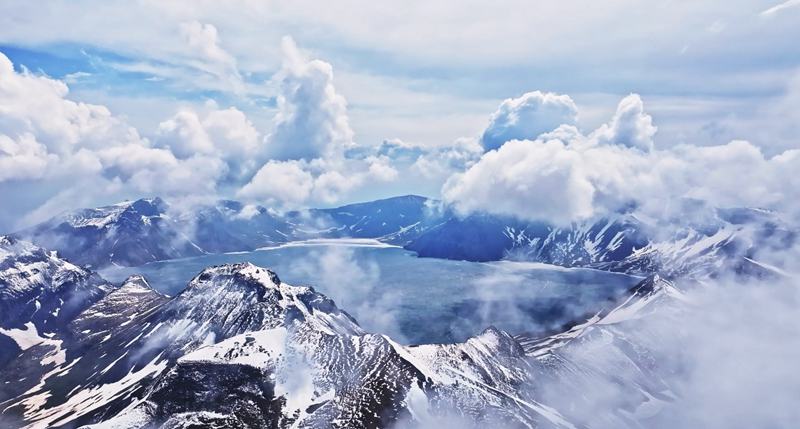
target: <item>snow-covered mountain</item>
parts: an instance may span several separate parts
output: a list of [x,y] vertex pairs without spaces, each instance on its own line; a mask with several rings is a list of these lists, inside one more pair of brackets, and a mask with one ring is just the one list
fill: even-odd
[[30,243],[6,236],[0,236],[0,334],[0,366],[7,362],[17,353],[45,344],[53,345],[52,355],[55,360],[59,353],[57,341],[49,339],[52,335],[61,332],[69,321],[108,292],[112,287],[95,273],[58,258],[55,252],[46,251]]
[[21,232],[17,235],[44,247],[58,250],[61,255],[78,264],[96,267],[109,264],[132,265],[139,265],[147,262],[202,254],[203,250],[194,244],[188,236],[178,228],[167,214],[167,205],[162,199],[154,198],[121,203],[110,206],[81,210],[60,215],[32,228]]
[[534,362],[537,393],[540,400],[557,408],[568,421],[576,427],[625,428],[649,427],[651,419],[679,398],[681,386],[669,363],[664,360],[663,330],[653,330],[647,320],[667,313],[678,317],[690,303],[685,294],[671,283],[656,275],[644,280],[632,290],[630,295],[618,305],[599,311],[596,315],[564,332],[541,338],[532,338],[522,334],[515,338]]
[[188,209],[172,206],[159,198],[123,202],[109,206],[66,213],[17,234],[42,246],[55,249],[75,263],[97,267],[113,264],[128,266],[136,266],[148,262],[214,253],[249,249],[284,242],[290,229],[287,224],[262,207],[247,207],[235,201],[220,201],[215,204],[198,205]]
[[[247,263],[209,267],[197,275],[180,294],[169,298],[154,291],[143,277],[133,276],[116,289],[99,280],[97,296],[69,319],[60,320],[62,329],[38,330],[38,342],[28,342],[34,329],[4,328],[0,336],[20,346],[0,368],[0,425],[12,427],[72,427],[90,423],[94,428],[126,427],[402,427],[461,421],[480,426],[576,428],[565,410],[556,409],[543,402],[537,389],[541,377],[554,377],[578,364],[558,359],[559,352],[599,329],[641,317],[657,302],[679,295],[669,283],[653,277],[639,285],[625,302],[566,332],[543,338],[516,337],[491,327],[463,343],[403,346],[382,335],[365,332],[354,319],[313,288],[285,284],[272,271]],[[98,277],[32,245],[4,239],[4,265],[17,267],[1,274],[3,291],[17,289],[18,272],[29,272],[42,261],[29,258],[30,252],[48,256],[51,266],[82,273],[94,280]],[[52,276],[45,279],[44,289],[68,294],[68,289],[56,288]]]
[[19,232],[14,235],[47,248],[58,250],[61,255],[75,263],[99,268],[111,264],[126,266],[137,266],[148,262],[194,256],[209,253],[251,250],[295,240],[344,237],[375,238],[402,245],[422,229],[426,198],[414,196],[405,196],[329,209],[315,209],[277,214],[263,207],[225,200],[210,204],[199,204],[188,207],[173,206],[159,198],[130,201],[104,207],[65,213],[33,227]]
[[404,245],[430,226],[430,222],[435,222],[440,219],[432,213],[428,206],[430,200],[421,196],[407,195],[328,209],[312,209],[305,212],[291,212],[287,217],[295,227],[294,236],[300,238],[338,237],[359,238],[372,238],[399,245]]
[[725,272],[734,272],[754,276],[773,275],[780,272],[773,267],[758,261],[761,256],[791,248],[797,241],[799,231],[784,221],[778,213],[752,208],[712,209],[702,223],[684,223],[677,227],[665,228],[666,234],[658,234],[658,226],[648,226],[645,230],[656,231],[645,246],[635,248],[630,254],[621,259],[591,264],[595,267],[616,271],[645,274],[658,272],[671,278],[688,277],[697,279],[716,275]]
[[319,238],[371,238],[402,246],[420,256],[473,261],[492,261],[508,258],[572,267],[579,266],[644,275],[658,272],[669,277],[685,276],[706,277],[724,269],[757,274],[771,270],[757,259],[759,251],[790,247],[799,233],[783,221],[779,214],[757,209],[714,209],[697,202],[680,213],[694,213],[693,217],[662,220],[642,220],[631,214],[620,214],[563,226],[484,214],[459,216],[434,201],[415,196],[404,196],[328,209],[317,209],[279,214],[263,207],[225,201],[188,208],[173,207],[159,199],[146,199],[61,215],[17,235],[44,247],[56,249],[61,255],[78,264],[99,267],[111,264],[135,266],[148,262],[211,253],[252,250],[291,241]]
[[525,222],[512,218],[483,215],[463,217],[453,216],[424,231],[405,247],[421,256],[476,261],[491,261],[505,258],[541,262],[570,267],[588,267],[641,275],[659,273],[673,279],[682,276],[696,277],[712,276],[727,269],[759,275],[774,270],[757,261],[759,252],[790,248],[797,239],[798,231],[784,222],[777,213],[749,208],[725,209],[703,208],[702,221],[675,220],[668,223],[642,220],[628,213],[574,224],[567,227],[558,227],[541,222]]
[[514,218],[476,214],[466,217],[450,215],[409,243],[406,248],[417,252],[420,256],[475,261],[493,261],[508,257],[567,266],[586,266],[602,262],[617,261],[631,254],[634,249],[646,245],[647,240],[639,222],[630,217],[623,216],[564,227],[555,227],[544,222],[526,222]]

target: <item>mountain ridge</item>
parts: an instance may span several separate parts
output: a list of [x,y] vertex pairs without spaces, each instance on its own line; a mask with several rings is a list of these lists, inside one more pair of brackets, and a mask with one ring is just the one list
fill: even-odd
[[109,264],[136,266],[144,263],[206,254],[253,250],[294,241],[324,238],[368,238],[403,247],[419,256],[480,262],[507,259],[540,262],[568,267],[584,267],[642,275],[657,273],[673,278],[681,276],[706,277],[728,270],[769,275],[771,270],[758,262],[758,251],[791,246],[800,234],[773,212],[746,208],[716,209],[697,202],[685,202],[695,214],[690,218],[666,220],[666,224],[642,220],[630,214],[618,214],[563,226],[487,214],[457,215],[436,201],[412,194],[334,208],[311,209],[280,214],[260,206],[249,206],[235,201],[225,200],[181,211],[159,198],[143,199],[95,209],[86,209],[58,217],[14,235],[57,250],[78,264],[101,268]]
[[[90,424],[94,427],[190,427],[194,425],[226,427],[329,427],[335,420],[349,427],[388,427],[400,424],[421,424],[434,416],[457,412],[470,421],[486,424],[526,425],[573,428],[567,416],[541,402],[533,388],[542,365],[524,337],[516,337],[492,327],[462,343],[403,346],[382,335],[364,332],[353,318],[311,287],[285,285],[274,272],[246,263],[209,267],[201,271],[180,294],[170,298],[156,293],[142,277],[133,276],[82,311],[63,332],[52,336],[61,358],[46,360],[47,354],[22,353],[5,366],[0,384],[15,380],[15,374],[28,374],[31,383],[0,402],[0,421],[6,424],[63,427]],[[642,306],[631,304],[645,296],[664,295],[666,288],[643,285],[650,292],[635,294],[605,317],[625,311],[614,323],[630,320]],[[25,264],[25,252],[5,251],[18,264]],[[654,286],[664,283],[659,277],[649,279]]]

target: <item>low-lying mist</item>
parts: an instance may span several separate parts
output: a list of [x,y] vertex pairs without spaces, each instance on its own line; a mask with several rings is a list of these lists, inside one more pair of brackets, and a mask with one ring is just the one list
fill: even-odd
[[387,335],[403,343],[413,344],[463,341],[491,325],[516,333],[549,333],[595,310],[598,303],[618,296],[640,280],[635,277],[592,270],[572,269],[512,262],[480,263],[422,258],[399,248],[359,247],[331,244],[322,246],[287,247],[253,252],[216,255],[153,263],[137,267],[106,269],[102,273],[107,279],[117,282],[134,273],[144,274],[155,288],[170,295],[178,293],[190,279],[207,266],[246,261],[275,270],[282,280],[290,284],[311,286],[333,299],[339,307],[353,315],[366,330]]

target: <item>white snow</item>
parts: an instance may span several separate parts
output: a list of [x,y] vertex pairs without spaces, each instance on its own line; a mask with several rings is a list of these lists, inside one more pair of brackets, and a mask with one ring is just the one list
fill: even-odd
[[25,417],[33,422],[24,428],[29,429],[36,429],[64,425],[75,419],[103,406],[111,401],[124,396],[141,381],[147,377],[158,375],[166,369],[167,365],[166,360],[161,360],[161,354],[143,368],[135,372],[130,372],[124,377],[118,381],[94,387],[82,389],[73,395],[63,404],[50,408],[41,408],[44,404],[42,396],[50,394],[46,392],[26,399],[23,403],[26,407]]
[[251,332],[232,337],[215,344],[202,347],[180,358],[178,363],[193,362],[207,362],[241,364],[261,369],[274,365],[276,359],[285,353],[287,331],[284,327],[273,329]]
[[0,328],[0,334],[6,335],[16,342],[19,348],[24,351],[46,340],[46,339],[39,336],[37,329],[31,321],[25,324],[25,329],[6,329]]

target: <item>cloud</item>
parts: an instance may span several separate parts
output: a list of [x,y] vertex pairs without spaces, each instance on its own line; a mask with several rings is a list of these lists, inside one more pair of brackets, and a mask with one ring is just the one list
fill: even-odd
[[169,150],[133,145],[110,148],[97,153],[105,169],[103,173],[114,179],[118,179],[138,192],[150,195],[210,194],[216,191],[217,182],[227,171],[227,165],[219,158],[197,155],[184,159],[178,159]]
[[34,135],[38,142],[46,146],[49,152],[61,155],[67,155],[81,148],[97,149],[114,145],[133,143],[141,143],[142,139],[136,130],[112,115],[105,106],[76,102],[66,98],[69,92],[67,85],[60,81],[44,76],[35,75],[23,68],[19,73],[15,71],[11,62],[4,54],[0,53],[0,133],[15,140],[26,134]]
[[314,177],[304,169],[301,161],[268,161],[247,184],[238,191],[237,196],[250,200],[257,200],[298,204],[304,203],[310,197],[314,184]]
[[157,143],[169,148],[179,157],[188,157],[195,153],[212,153],[214,150],[214,145],[196,113],[189,110],[181,110],[171,118],[159,124]]
[[[565,413],[565,417],[575,424],[599,428],[644,427],[656,429],[686,427],[721,428],[792,427],[800,416],[792,401],[800,386],[794,363],[800,356],[800,333],[796,321],[800,297],[796,278],[754,282],[730,281],[723,279],[700,285],[680,285],[685,293],[680,301],[660,305],[645,317],[612,326],[561,349],[562,358],[583,370],[578,372],[560,371],[558,377],[549,382],[535,385],[538,400]],[[644,396],[643,389],[656,396]],[[621,349],[613,344],[625,344]]]
[[156,136],[156,144],[169,149],[179,158],[186,159],[198,154],[216,157],[226,161],[238,176],[244,174],[251,173],[257,159],[263,156],[259,133],[243,112],[233,107],[225,109],[217,109],[215,104],[211,103],[209,111],[203,114],[187,108],[181,109],[171,118],[159,124]]
[[275,78],[279,85],[278,104],[278,113],[275,119],[275,128],[267,138],[268,150],[271,158],[279,160],[300,159],[310,160],[315,158],[340,156],[342,152],[353,145],[353,132],[349,124],[346,100],[336,90],[333,84],[333,72],[330,64],[320,60],[308,60],[290,37],[285,37],[282,41],[284,60],[282,68]]
[[676,199],[687,198],[701,199],[715,206],[750,206],[774,209],[794,216],[800,213],[796,204],[800,182],[793,170],[800,168],[800,150],[789,150],[771,157],[765,156],[757,146],[745,141],[734,141],[724,145],[710,146],[679,145],[663,150],[650,149],[655,130],[648,115],[643,112],[640,98],[630,95],[622,101],[612,121],[585,137],[574,127],[564,126],[535,140],[513,140],[486,154],[467,170],[449,178],[442,190],[443,199],[461,213],[483,212],[562,224],[621,211],[635,210],[639,214],[659,218]]
[[221,47],[216,27],[211,24],[193,21],[180,24],[180,31],[191,53],[195,54],[188,64],[196,68],[214,76],[228,83],[232,92],[239,93],[243,92],[243,81],[238,69],[236,59]]
[[652,117],[645,113],[641,97],[637,94],[631,94],[623,99],[619,104],[616,112],[610,123],[602,126],[594,132],[592,137],[601,143],[619,144],[647,151],[653,149],[653,137],[658,129],[652,125]]
[[476,138],[458,138],[452,144],[444,146],[430,146],[404,141],[400,139],[394,138],[384,140],[376,151],[379,156],[391,161],[394,166],[404,169],[405,174],[418,176],[426,180],[441,183],[452,174],[464,170],[478,160],[483,153],[483,149]]
[[0,135],[0,182],[10,180],[33,179],[41,178],[45,174],[48,164],[52,162],[57,162],[57,156],[47,153],[46,147],[38,142],[32,134],[26,133],[16,139],[16,140],[6,135]]
[[[395,8],[348,1],[321,16],[310,1],[298,1],[288,5],[245,1],[232,8],[213,2],[172,1],[113,4],[91,0],[79,4],[51,2],[46,9],[33,4],[16,3],[3,8],[2,15],[8,18],[0,30],[4,44],[68,56],[69,46],[92,47],[95,53],[171,69],[159,85],[107,85],[104,78],[117,79],[120,73],[93,70],[92,90],[117,99],[129,116],[149,114],[148,103],[141,102],[141,91],[151,87],[173,99],[193,100],[212,91],[230,91],[220,80],[187,64],[200,56],[180,32],[182,22],[216,27],[220,46],[234,58],[246,82],[246,93],[261,89],[260,77],[280,67],[279,41],[283,34],[296,32],[317,55],[336,61],[338,90],[351,102],[350,122],[361,142],[380,141],[388,135],[433,144],[480,131],[476,117],[500,94],[518,94],[528,87],[559,88],[587,106],[603,104],[594,97],[616,97],[634,90],[647,94],[651,111],[659,116],[662,135],[669,133],[675,143],[692,141],[706,125],[734,115],[737,122],[747,117],[755,100],[761,103],[779,91],[799,56],[798,29],[792,17],[797,7],[770,16],[775,19],[759,19],[758,13],[771,5],[738,0],[733,3],[689,2],[673,7],[625,1],[610,1],[601,12],[585,1],[539,5],[516,1],[503,9],[479,3],[455,12],[451,4],[408,3],[399,17]],[[777,138],[756,139],[757,124],[724,139],[744,138],[763,146],[777,144]],[[705,29],[718,19],[728,24],[721,34],[710,34]],[[678,101],[685,107],[679,112],[671,111]],[[706,142],[725,142],[703,134]],[[591,117],[582,110],[581,121]]]
[[237,196],[246,200],[263,202],[287,208],[296,208],[312,203],[332,204],[339,201],[354,189],[382,181],[386,182],[395,180],[399,174],[386,157],[373,157],[362,159],[351,159],[329,160],[319,158],[308,162],[304,160],[270,161],[260,168],[251,180],[237,192]]
[[800,6],[800,0],[787,0],[782,3],[776,5],[760,12],[760,16],[765,17],[769,17],[776,14],[788,9],[795,7]]
[[[226,160],[233,158],[244,160],[257,146],[257,135],[242,113],[234,110],[213,110],[201,120],[190,112],[181,112],[163,127],[166,147],[154,147],[123,119],[113,115],[106,106],[77,102],[68,99],[69,89],[65,83],[42,75],[35,75],[25,69],[17,73],[9,59],[0,53],[0,174],[0,182],[24,183],[39,206],[30,213],[14,213],[25,222],[42,220],[42,216],[74,207],[78,204],[91,204],[111,198],[115,200],[127,196],[137,197],[143,194],[171,196],[194,194],[215,194],[218,183],[231,171]],[[19,210],[30,211],[30,204],[21,204]],[[167,130],[172,132],[171,139],[166,139]]]
[[751,107],[747,114],[737,113],[734,108],[729,108],[730,112],[725,117],[706,124],[701,139],[712,139],[721,137],[738,138],[738,136],[748,136],[751,141],[757,142],[762,149],[771,154],[779,153],[784,150],[798,147],[798,135],[800,135],[800,69],[796,69],[776,94],[761,103],[746,102]]
[[561,141],[556,140],[535,142],[514,140],[503,145],[500,149],[486,153],[480,161],[463,173],[448,180],[442,192],[444,201],[453,204],[459,212],[484,211],[495,214],[512,215],[527,219],[551,219],[561,223],[576,219],[588,218],[594,214],[593,200],[595,189],[585,170],[584,161],[580,154],[567,148]]
[[[0,182],[23,181],[32,188],[31,199],[38,199],[38,207],[26,216],[24,222],[38,221],[58,203],[61,210],[87,205],[107,203],[118,199],[157,194],[171,198],[207,198],[217,196],[220,188],[250,201],[270,202],[279,207],[296,207],[312,203],[332,204],[362,186],[396,180],[399,174],[387,156],[367,151],[356,157],[346,157],[346,149],[354,147],[353,134],[348,123],[346,102],[333,86],[331,65],[318,60],[307,60],[288,37],[284,42],[285,64],[273,79],[280,89],[279,106],[272,133],[264,138],[242,111],[234,107],[221,109],[212,100],[200,108],[182,107],[171,117],[160,122],[151,141],[104,106],[72,101],[68,98],[69,88],[64,82],[24,70],[17,72],[8,58],[0,54],[0,136]],[[192,23],[183,29],[190,43],[206,57],[231,65],[235,63],[216,46],[216,29]],[[80,186],[83,192],[73,192],[72,186]],[[268,158],[276,152],[283,154],[275,159]],[[27,204],[22,210],[31,211],[31,205]]]
[[306,278],[314,278],[321,291],[334,300],[339,308],[345,309],[352,314],[362,327],[371,332],[390,334],[397,341],[405,341],[397,321],[399,296],[397,292],[381,288],[380,266],[373,260],[357,253],[353,248],[337,246],[333,246],[322,250],[313,250],[306,257],[297,259],[291,269]]
[[75,84],[92,76],[92,74],[88,72],[78,71],[79,72],[70,73],[64,76],[64,81],[68,84]]
[[[335,203],[355,189],[376,182],[386,182],[396,180],[398,173],[387,156],[358,150],[353,140],[353,132],[349,125],[346,100],[338,94],[333,84],[333,73],[331,65],[320,60],[309,60],[297,47],[291,38],[287,37],[283,39],[284,63],[282,69],[272,78],[279,86],[278,111],[275,117],[273,132],[265,138],[265,152],[271,159],[259,169],[249,182],[237,192],[237,196],[252,201],[269,202],[276,205],[294,207],[313,202],[328,204]],[[356,149],[357,155],[348,154],[349,149]]]
[[578,110],[570,96],[535,91],[526,93],[517,98],[507,99],[502,102],[495,113],[491,116],[490,121],[481,138],[481,142],[486,151],[499,148],[502,144],[509,140],[532,139],[543,133],[553,130],[563,124],[574,124],[577,119]]

